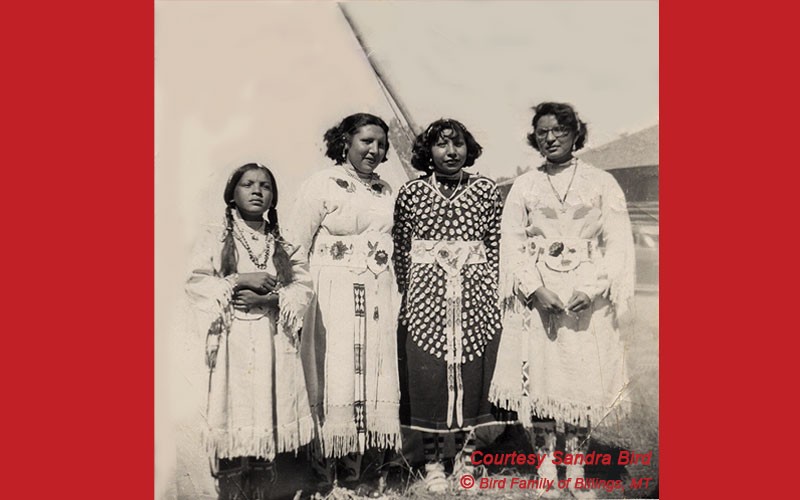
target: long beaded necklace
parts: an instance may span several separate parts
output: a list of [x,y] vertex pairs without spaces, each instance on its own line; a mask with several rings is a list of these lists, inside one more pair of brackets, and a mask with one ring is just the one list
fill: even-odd
[[574,164],[572,175],[569,182],[563,197],[561,197],[553,184],[551,179],[551,175],[547,171],[547,169],[545,165],[545,174],[547,178],[549,184],[561,207],[561,213],[565,212],[567,208],[565,206],[566,201],[576,174],[577,168],[577,159],[573,159],[570,163]]
[[[263,270],[267,268],[268,263],[271,252],[273,237],[271,233],[265,234],[263,231],[265,222],[262,223],[258,231],[251,228],[242,222],[238,218],[234,218],[234,236],[245,248],[251,261],[258,269]],[[247,239],[257,242],[263,237],[264,239],[264,251],[256,254]],[[248,233],[249,237],[244,233]]]

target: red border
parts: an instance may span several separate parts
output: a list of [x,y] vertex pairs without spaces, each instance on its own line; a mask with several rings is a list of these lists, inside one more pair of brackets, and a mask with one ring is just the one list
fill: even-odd
[[[793,473],[796,460],[794,454],[795,411],[781,408],[797,389],[785,384],[796,379],[795,349],[783,346],[786,335],[795,336],[796,280],[775,260],[767,265],[763,255],[779,250],[796,225],[785,220],[798,212],[790,203],[798,197],[796,183],[791,180],[796,123],[796,83],[784,72],[793,66],[793,40],[797,31],[796,18],[778,2],[660,2],[660,189],[661,294],[660,335],[660,491],[662,498],[791,498]],[[786,263],[794,259],[795,252],[787,246]],[[757,133],[766,123],[774,133]]]
[[11,2],[4,6],[2,40],[4,49],[3,110],[9,142],[4,145],[4,239],[5,289],[13,302],[4,307],[3,354],[4,403],[3,407],[5,498],[85,498],[146,499],[153,494],[153,5],[152,1]]

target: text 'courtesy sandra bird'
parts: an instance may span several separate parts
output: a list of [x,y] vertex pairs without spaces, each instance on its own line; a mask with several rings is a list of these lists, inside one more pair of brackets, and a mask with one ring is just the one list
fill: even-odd
[[637,453],[625,450],[621,450],[614,461],[611,454],[594,452],[584,453],[567,453],[556,450],[552,455],[544,454],[509,452],[511,453],[484,453],[480,451],[474,451],[471,455],[473,465],[499,465],[503,466],[524,465],[534,465],[538,468],[549,458],[554,465],[631,465],[635,464],[650,465],[652,460],[652,450],[645,453]]

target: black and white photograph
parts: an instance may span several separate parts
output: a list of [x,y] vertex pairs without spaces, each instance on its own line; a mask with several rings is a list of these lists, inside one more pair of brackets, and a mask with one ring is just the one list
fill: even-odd
[[431,499],[452,497],[617,499],[659,498],[659,9],[657,0],[385,1],[156,0],[155,7],[155,498],[169,500]]

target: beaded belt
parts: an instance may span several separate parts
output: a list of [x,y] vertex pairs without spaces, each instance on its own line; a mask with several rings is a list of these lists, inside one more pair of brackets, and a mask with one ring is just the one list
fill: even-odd
[[413,240],[410,255],[412,262],[419,264],[437,264],[445,271],[447,277],[445,298],[446,302],[446,315],[445,328],[447,349],[445,355],[447,366],[448,400],[447,427],[452,427],[454,409],[458,427],[463,427],[463,386],[461,370],[461,360],[463,353],[462,339],[463,335],[461,316],[462,292],[461,269],[466,265],[487,263],[486,249],[483,241],[459,241]]
[[413,240],[410,255],[412,262],[430,264],[435,263],[440,265],[448,274],[458,274],[464,265],[478,264],[487,262],[486,251],[483,241],[452,241],[430,240]]
[[311,264],[352,268],[363,270],[369,269],[376,276],[388,268],[393,252],[393,240],[389,234],[372,231],[356,235],[341,236],[331,235],[318,235],[315,240],[314,249],[311,256]]
[[538,257],[538,261],[553,271],[566,272],[576,269],[582,262],[593,262],[598,250],[595,241],[591,239],[569,238],[546,238],[538,236],[527,239],[527,252]]

